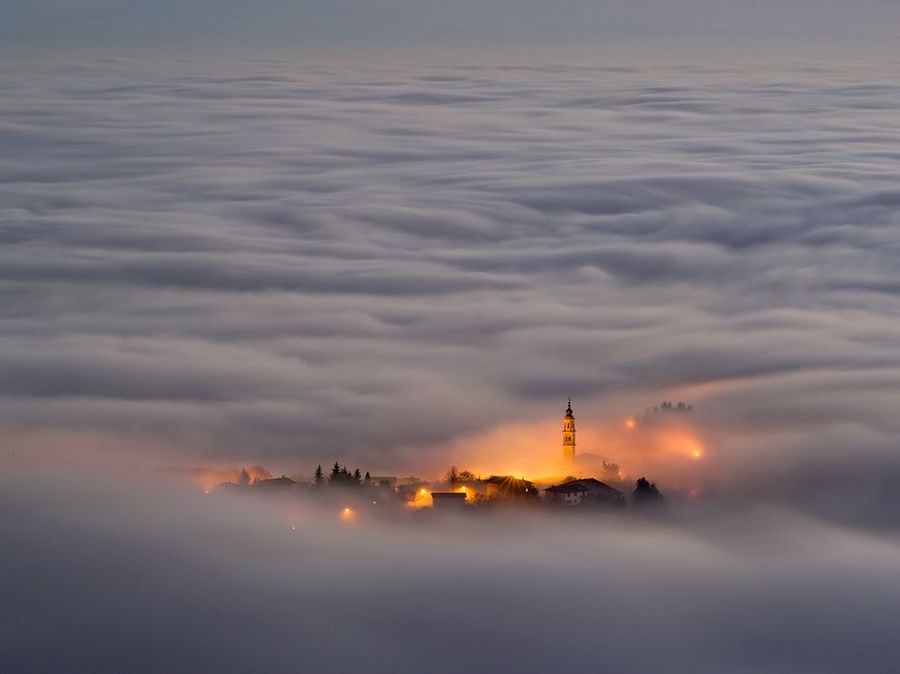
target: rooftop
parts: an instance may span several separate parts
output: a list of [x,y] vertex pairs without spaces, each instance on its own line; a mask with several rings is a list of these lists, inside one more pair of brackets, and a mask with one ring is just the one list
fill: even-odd
[[545,491],[553,493],[559,493],[596,492],[603,492],[611,494],[622,495],[619,490],[605,483],[594,478],[584,478],[582,479],[574,480],[547,488]]
[[283,474],[283,477],[260,480],[258,480],[253,484],[262,487],[284,487],[296,485],[296,482]]

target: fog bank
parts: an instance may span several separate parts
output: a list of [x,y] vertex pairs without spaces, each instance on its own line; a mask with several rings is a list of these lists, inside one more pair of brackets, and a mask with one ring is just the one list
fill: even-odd
[[669,513],[660,519],[548,517],[515,513],[441,520],[425,517],[341,522],[337,512],[277,499],[212,498],[183,484],[108,474],[88,478],[68,472],[14,475],[2,473],[0,531],[7,553],[0,557],[4,608],[0,644],[0,669],[13,672],[193,672],[300,671],[333,672],[503,671],[730,672],[892,672],[898,653],[894,624],[900,612],[900,549],[896,536],[865,534],[768,506]]

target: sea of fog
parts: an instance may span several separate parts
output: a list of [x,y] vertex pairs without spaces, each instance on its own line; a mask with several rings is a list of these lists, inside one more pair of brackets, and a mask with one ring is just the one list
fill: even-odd
[[2,475],[0,486],[1,577],[0,668],[5,672],[137,673],[354,672],[543,672],[800,673],[892,672],[900,652],[895,630],[900,608],[900,539],[895,531],[875,533],[839,526],[762,502],[749,506],[672,507],[642,515],[481,509],[453,517],[424,512],[380,515],[361,509],[351,521],[334,505],[290,497],[208,495],[191,483],[102,471],[91,475],[49,469]]
[[[900,659],[900,490],[900,321],[900,186],[900,84],[893,63],[644,63],[622,59],[577,64],[373,63],[300,59],[18,58],[0,76],[0,672],[88,674],[530,672],[736,674],[894,672]],[[655,515],[579,516],[519,511],[341,519],[339,503],[212,496],[177,475],[263,463],[278,476],[339,462],[380,475],[438,475],[448,468],[519,471],[558,452],[560,416],[568,396],[574,397],[580,451],[617,462],[631,478],[647,473],[672,499]],[[668,434],[659,445],[619,442],[623,421],[666,399],[693,404],[690,435]]]
[[[478,463],[540,437],[541,452],[558,445],[558,423],[568,395],[574,397],[581,452],[609,454],[602,429],[663,400],[687,400],[715,441],[708,454],[729,475],[782,472],[896,462],[900,344],[898,313],[900,86],[891,63],[786,63],[776,67],[715,62],[647,64],[627,58],[576,65],[328,62],[305,59],[22,59],[0,72],[0,429],[4,447],[29,456],[40,450],[158,457],[175,464],[263,463],[290,474],[337,460],[382,474],[443,470],[467,450]],[[534,421],[551,430],[545,438],[530,428],[513,436],[507,427]],[[635,457],[611,456],[632,474],[647,470]]]

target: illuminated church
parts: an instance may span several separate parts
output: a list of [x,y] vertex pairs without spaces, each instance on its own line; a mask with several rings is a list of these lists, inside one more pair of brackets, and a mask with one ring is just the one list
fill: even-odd
[[575,438],[576,431],[575,428],[575,421],[570,398],[568,404],[563,420],[562,439],[562,452],[564,460],[574,460],[576,443]]

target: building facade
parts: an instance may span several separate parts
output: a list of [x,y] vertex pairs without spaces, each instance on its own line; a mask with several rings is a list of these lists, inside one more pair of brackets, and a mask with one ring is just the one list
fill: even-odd
[[465,492],[432,492],[431,494],[433,507],[435,511],[459,511],[465,508],[466,502],[466,496]]
[[567,482],[545,489],[545,499],[548,503],[571,507],[591,505],[623,506],[625,502],[624,495],[620,491],[609,485],[593,478],[586,478]]

